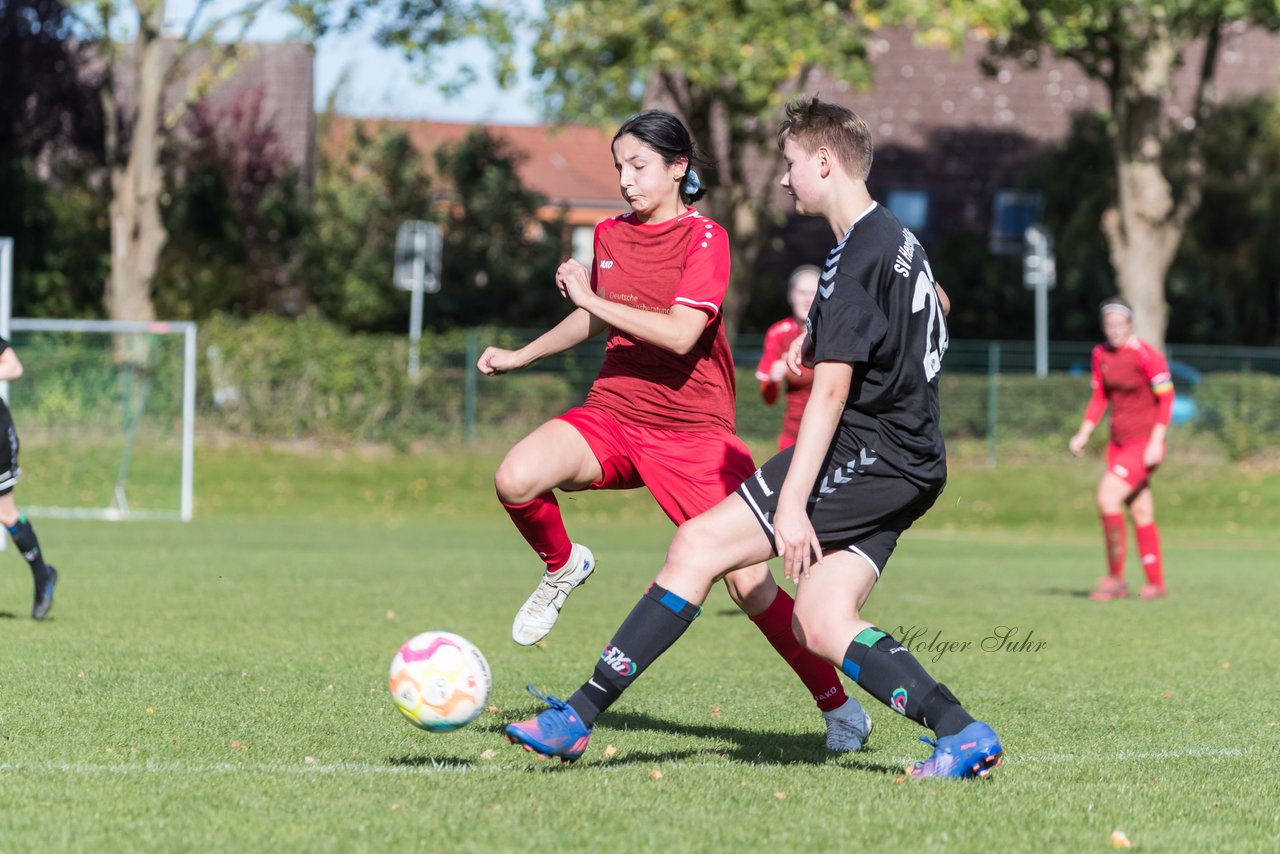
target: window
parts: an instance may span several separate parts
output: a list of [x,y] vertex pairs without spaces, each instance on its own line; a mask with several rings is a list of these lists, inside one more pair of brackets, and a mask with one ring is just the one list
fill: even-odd
[[918,235],[927,231],[929,218],[930,198],[929,192],[923,189],[889,189],[886,198],[886,205],[903,224]]
[[1023,250],[1025,228],[1040,220],[1043,208],[1043,197],[1040,193],[999,189],[995,194],[991,229],[989,237],[989,249],[994,254],[1020,254]]

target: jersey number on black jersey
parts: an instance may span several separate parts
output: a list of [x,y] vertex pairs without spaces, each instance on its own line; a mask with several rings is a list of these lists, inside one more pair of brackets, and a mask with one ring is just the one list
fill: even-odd
[[946,324],[930,267],[926,261],[916,279],[912,301],[912,315],[924,311],[928,312],[924,349],[922,356],[926,381],[931,383],[940,371],[942,358],[948,345],[948,336]]

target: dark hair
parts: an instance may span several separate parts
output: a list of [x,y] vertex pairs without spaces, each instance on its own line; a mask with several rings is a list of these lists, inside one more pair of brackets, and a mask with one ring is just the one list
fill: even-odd
[[695,165],[704,166],[705,162],[698,154],[697,147],[688,129],[680,119],[671,113],[659,110],[649,110],[627,119],[614,135],[611,145],[624,135],[630,135],[662,156],[665,163],[670,167],[679,156],[687,158],[689,166],[685,177],[680,186],[680,194],[683,201],[689,204],[703,197],[706,192],[705,184],[693,169]]
[[810,154],[820,146],[825,146],[834,152],[844,168],[850,175],[866,180],[870,173],[873,157],[873,143],[870,128],[866,121],[855,112],[839,105],[813,98],[793,101],[786,106],[786,117],[778,129],[777,144],[781,151],[787,139],[792,138]]

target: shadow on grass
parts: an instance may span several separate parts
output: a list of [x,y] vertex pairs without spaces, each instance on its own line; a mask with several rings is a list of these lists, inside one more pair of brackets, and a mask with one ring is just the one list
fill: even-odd
[[[823,731],[817,728],[806,734],[741,728],[725,724],[689,724],[632,711],[609,712],[594,732],[593,744],[584,757],[584,765],[591,767],[609,767],[719,759],[751,765],[826,765],[837,757],[825,749]],[[649,732],[703,739],[708,742],[705,746],[660,750],[640,750],[629,748],[610,757],[603,755],[610,739],[623,732]],[[495,749],[518,750],[516,745],[506,745],[503,730],[507,723],[537,714],[541,707],[528,706],[505,710],[500,721],[488,717],[471,725],[470,730],[491,733],[495,736]],[[900,766],[876,761],[874,744],[865,751],[840,757],[840,763],[850,768],[879,774],[896,775],[903,773]],[[391,764],[448,767],[470,765],[469,760],[453,757],[406,756],[389,760]],[[553,759],[543,767],[532,769],[543,771],[559,770],[567,766]]]
[[0,619],[15,619],[19,616],[16,613],[8,611],[0,611]]
[[1075,598],[1080,599],[1087,599],[1089,595],[1090,591],[1086,590],[1058,587],[1040,589],[1040,593],[1047,596]]

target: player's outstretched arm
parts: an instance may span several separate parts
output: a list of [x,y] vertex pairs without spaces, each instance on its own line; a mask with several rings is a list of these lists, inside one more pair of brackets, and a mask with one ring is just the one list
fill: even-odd
[[0,355],[0,381],[9,381],[19,379],[23,374],[23,366],[12,346],[8,346]]
[[576,309],[557,325],[520,349],[512,350],[490,346],[483,351],[477,363],[478,370],[485,375],[493,376],[524,368],[544,358],[573,348],[603,331],[607,327],[582,309]]

